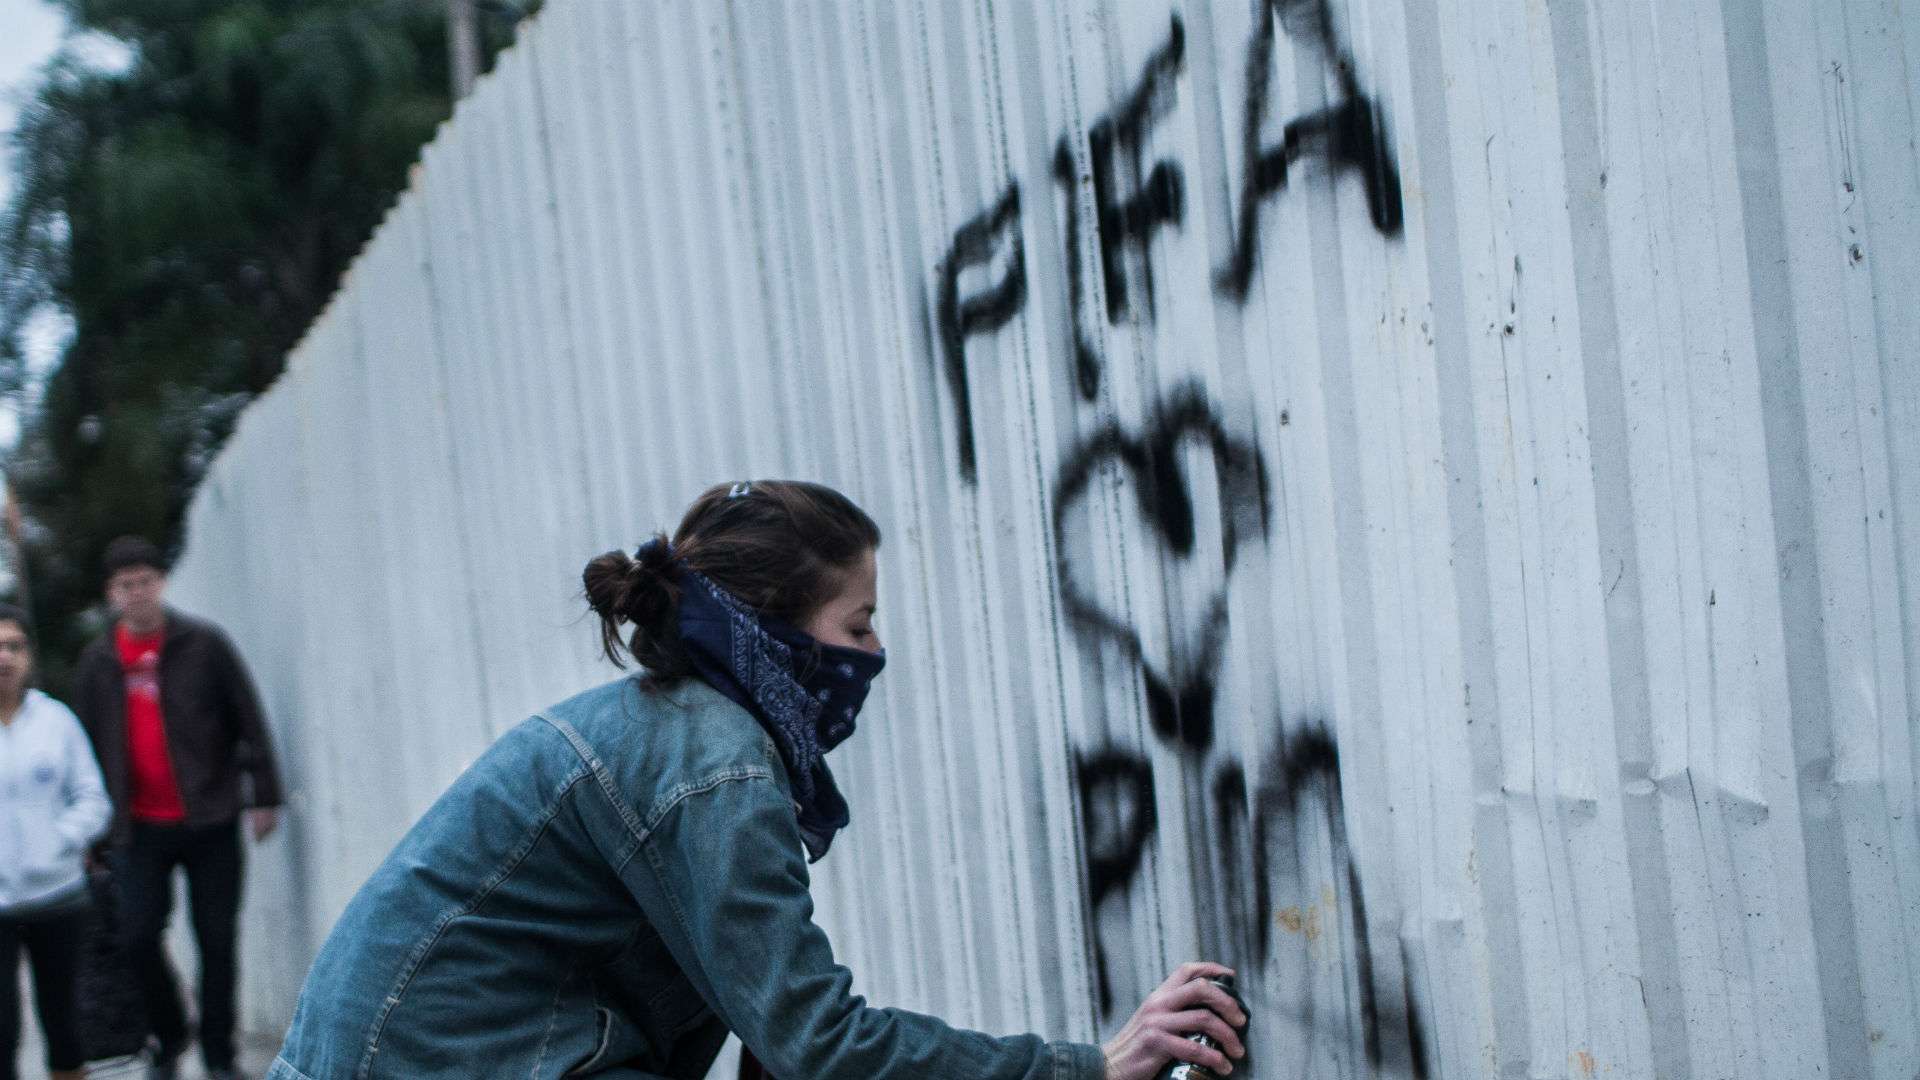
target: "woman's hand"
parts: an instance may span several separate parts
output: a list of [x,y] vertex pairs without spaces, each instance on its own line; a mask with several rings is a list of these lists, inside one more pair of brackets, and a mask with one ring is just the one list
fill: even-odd
[[[1181,965],[1145,1001],[1120,1032],[1102,1048],[1107,1062],[1106,1080],[1153,1080],[1169,1059],[1199,1064],[1223,1076],[1233,1071],[1229,1058],[1243,1058],[1245,1049],[1235,1029],[1244,1027],[1248,1019],[1231,994],[1206,979],[1232,976],[1231,969],[1212,963],[1192,962]],[[1193,1033],[1203,1033],[1220,1045],[1225,1054],[1187,1038]]]

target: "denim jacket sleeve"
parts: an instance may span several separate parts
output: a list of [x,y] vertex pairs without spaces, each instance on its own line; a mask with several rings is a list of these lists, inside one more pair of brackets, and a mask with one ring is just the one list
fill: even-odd
[[1102,1080],[1106,1065],[1097,1046],[1045,1042],[1033,1034],[1000,1038],[954,1028],[928,1015],[871,1007],[851,992],[851,972],[834,961],[825,933],[814,923],[807,868],[791,803],[777,783],[762,776],[722,781],[681,798],[658,822],[622,872],[627,884],[647,910],[684,971],[721,1018],[780,1080],[851,1077],[867,1080]]

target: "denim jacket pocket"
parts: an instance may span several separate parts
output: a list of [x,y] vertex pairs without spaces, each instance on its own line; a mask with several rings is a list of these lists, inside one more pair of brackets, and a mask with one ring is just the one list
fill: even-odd
[[672,1048],[658,1042],[637,1022],[637,1018],[620,1008],[599,1005],[595,1007],[596,1042],[594,1052],[564,1073],[564,1077],[610,1076],[630,1076],[637,1069],[642,1076],[653,1076],[664,1070]]
[[676,970],[671,978],[652,994],[646,1007],[646,1015],[658,1032],[663,1053],[670,1057],[678,1040],[710,1015],[710,1008],[687,978]]
[[611,1008],[609,1050],[599,1064],[641,1061],[649,1068],[662,1069],[675,1053],[677,1041],[710,1015],[706,1003],[674,962],[660,935],[646,927],[626,950],[595,973],[595,989],[598,1002]]
[[572,1067],[563,1075],[570,1077],[591,1075],[595,1070],[607,1063],[613,1040],[615,1018],[612,1011],[603,1006],[595,1006],[598,1036],[594,1052],[585,1060]]

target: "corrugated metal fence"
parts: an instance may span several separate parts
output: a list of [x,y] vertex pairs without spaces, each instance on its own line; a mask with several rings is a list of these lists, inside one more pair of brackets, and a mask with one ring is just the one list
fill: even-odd
[[576,587],[589,556],[642,539],[712,481],[785,474],[840,484],[884,523],[882,627],[892,659],[862,734],[835,756],[857,816],[815,881],[827,927],[870,995],[979,1027],[1091,1038],[1116,1026],[1173,961],[1204,954],[1238,965],[1256,1010],[1254,1077],[1912,1078],[1920,1067],[1920,819],[1915,819],[1920,642],[1920,181],[1914,146],[1920,7],[1883,0],[1360,0],[672,4],[554,0],[448,127],[280,383],[249,411],[198,497],[175,596],[230,626],[263,679],[298,796],[289,829],[255,860],[247,994],[256,1022],[284,1022],[310,953],[367,870],[467,761],[531,710],[605,677]]

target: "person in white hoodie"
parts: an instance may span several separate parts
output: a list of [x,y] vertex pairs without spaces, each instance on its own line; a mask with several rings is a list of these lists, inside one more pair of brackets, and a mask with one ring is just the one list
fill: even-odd
[[111,807],[97,762],[83,728],[67,706],[29,685],[34,660],[26,613],[13,605],[0,604],[0,1080],[15,1080],[21,1023],[19,955],[24,946],[33,975],[35,996],[52,1080],[76,1080],[84,1075],[84,1053],[77,1024],[76,978],[83,944],[89,895],[84,862],[87,850],[109,827]]

